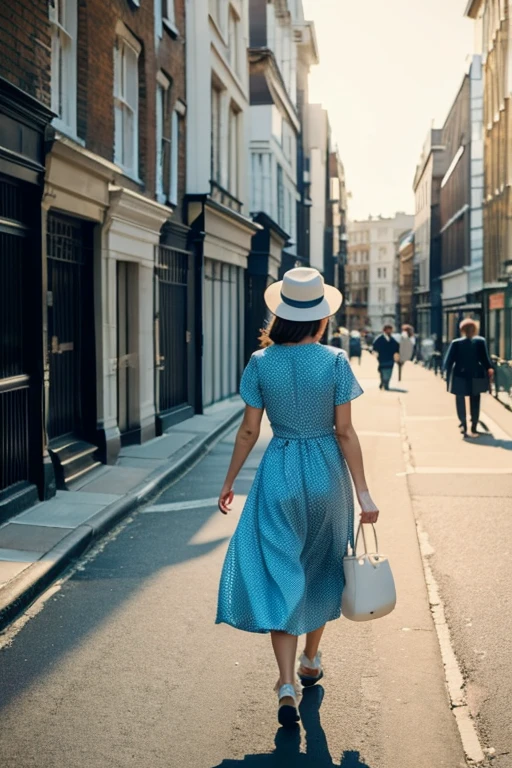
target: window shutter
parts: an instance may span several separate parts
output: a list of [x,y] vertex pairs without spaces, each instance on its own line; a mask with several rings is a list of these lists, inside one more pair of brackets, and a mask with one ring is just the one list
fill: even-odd
[[170,175],[169,200],[172,205],[177,205],[178,199],[178,177],[179,155],[179,119],[177,111],[173,111],[172,115],[171,132],[171,152]]
[[164,91],[162,86],[157,83],[156,98],[156,195],[163,195],[164,191],[163,186],[163,117],[164,119],[163,111]]

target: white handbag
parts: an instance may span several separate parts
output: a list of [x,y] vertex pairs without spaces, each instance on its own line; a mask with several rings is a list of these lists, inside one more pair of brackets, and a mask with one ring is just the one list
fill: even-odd
[[[389,561],[386,555],[378,554],[378,542],[375,528],[372,524],[375,541],[375,553],[368,553],[363,525],[360,524],[357,531],[353,553],[344,557],[343,564],[345,579],[345,584],[342,596],[342,614],[348,619],[355,621],[366,621],[382,617],[390,613],[396,605],[396,594],[395,585]],[[362,532],[365,552],[361,556],[357,554],[358,541],[360,532]]]

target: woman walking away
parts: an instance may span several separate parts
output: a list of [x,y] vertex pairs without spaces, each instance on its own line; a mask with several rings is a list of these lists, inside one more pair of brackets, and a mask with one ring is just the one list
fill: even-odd
[[389,390],[389,384],[392,374],[394,364],[397,360],[399,355],[399,343],[392,337],[393,327],[390,323],[383,326],[383,332],[375,340],[373,344],[373,351],[377,352],[379,364],[380,382],[380,389]]
[[471,429],[470,437],[475,438],[479,436],[477,429],[480,411],[480,397],[481,393],[488,391],[494,372],[485,339],[477,335],[477,323],[471,319],[466,319],[460,323],[461,338],[452,341],[445,358],[444,366],[447,376],[448,391],[456,396],[456,407],[462,433],[467,437],[466,397],[470,397]]
[[[283,280],[268,287],[264,300],[275,317],[262,337],[263,348],[253,354],[243,374],[240,391],[247,407],[236,440],[232,458],[219,499],[219,509],[226,515],[230,510],[236,477],[258,439],[264,408],[272,425],[273,436],[265,452],[227,552],[220,583],[217,620],[249,632],[270,634],[280,676],[275,688],[278,695],[278,720],[283,726],[293,725],[299,720],[298,703],[302,687],[313,685],[323,677],[319,646],[326,622],[339,618],[344,584],[343,558],[354,539],[353,502],[350,474],[354,483],[361,510],[361,523],[376,523],[379,513],[368,492],[358,437],[352,425],[350,401],[362,394],[344,351],[319,344],[330,316],[338,310],[343,297],[336,288],[325,285],[318,270],[300,267],[286,272]],[[299,683],[295,670],[298,636],[307,635],[298,668]]]

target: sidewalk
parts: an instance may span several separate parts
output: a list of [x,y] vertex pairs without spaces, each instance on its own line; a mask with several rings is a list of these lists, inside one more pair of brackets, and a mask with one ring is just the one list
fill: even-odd
[[176,481],[204,456],[236,421],[243,411],[243,404],[239,396],[207,408],[205,414],[196,416],[169,429],[165,434],[146,443],[123,448],[116,465],[100,467],[89,476],[74,484],[73,490],[59,491],[53,499],[38,504],[0,526],[0,632],[38,596],[70,563],[81,555],[91,544],[131,511],[155,496],[165,487]]

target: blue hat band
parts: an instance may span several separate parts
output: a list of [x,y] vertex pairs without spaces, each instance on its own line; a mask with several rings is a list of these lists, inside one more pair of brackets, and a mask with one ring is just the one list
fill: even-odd
[[281,292],[281,298],[284,303],[292,307],[300,309],[306,309],[315,307],[322,303],[324,296],[322,296],[316,299],[307,301],[301,301],[292,299],[286,296]]

